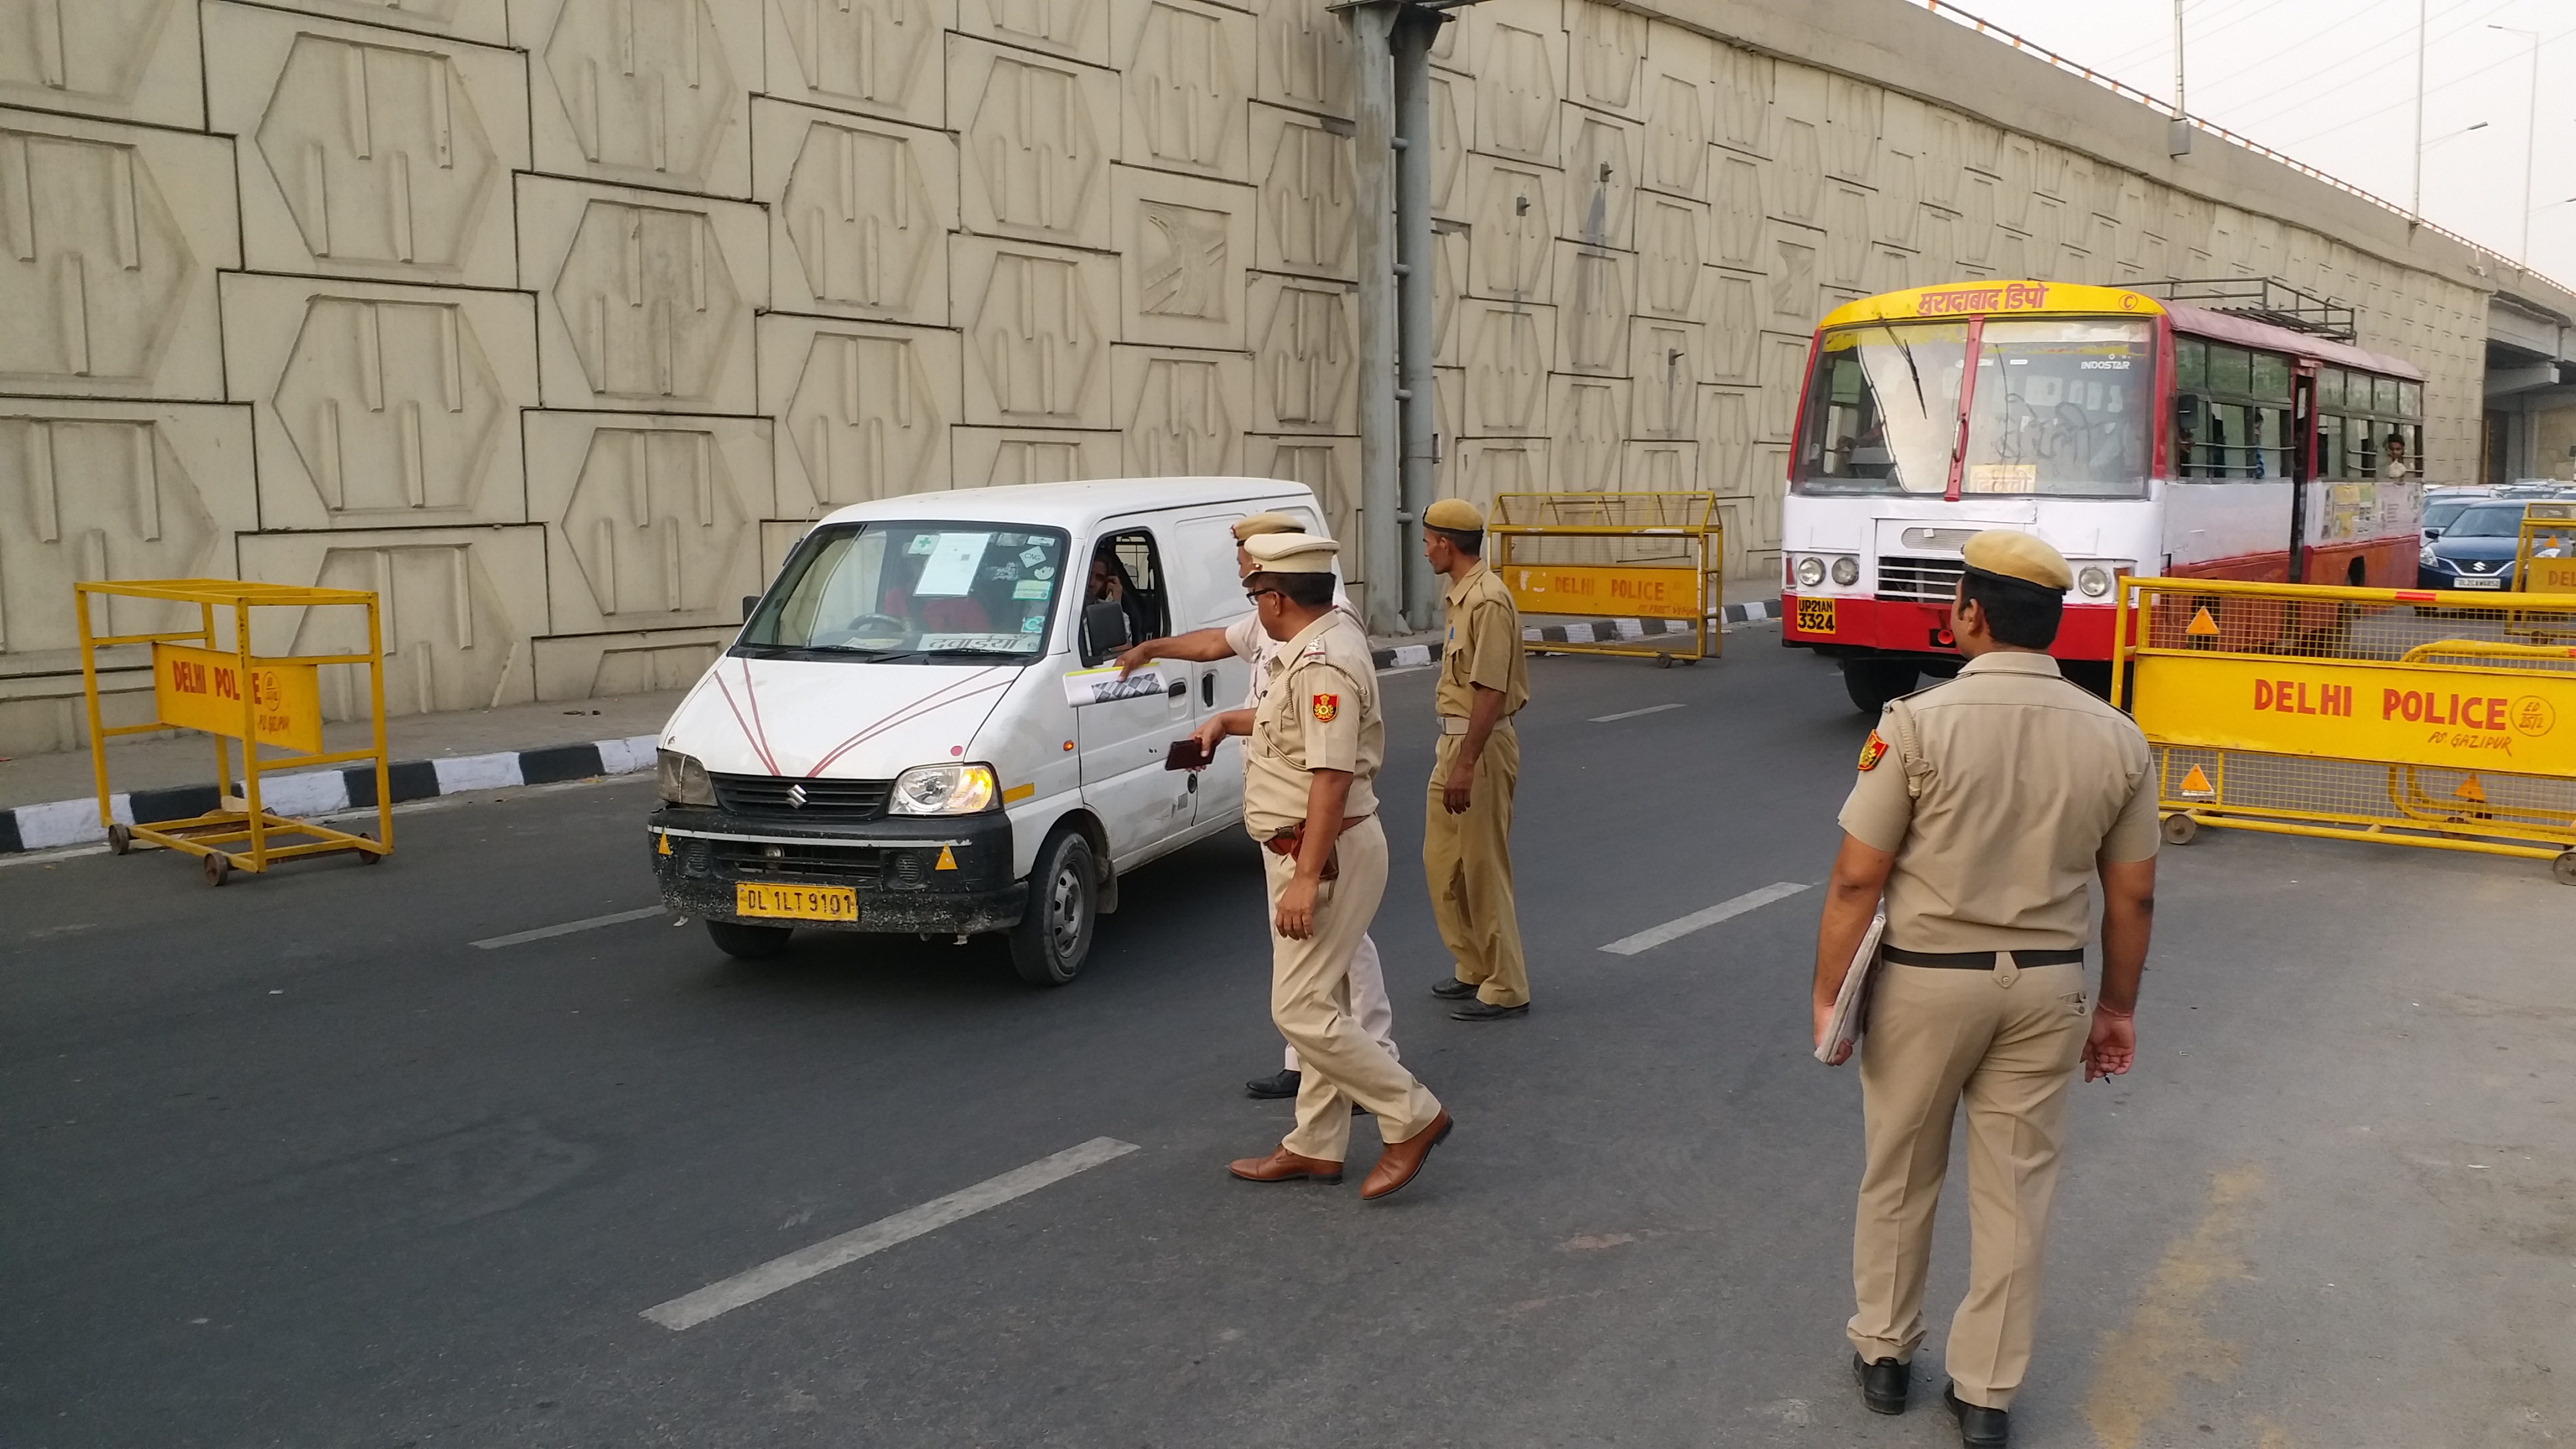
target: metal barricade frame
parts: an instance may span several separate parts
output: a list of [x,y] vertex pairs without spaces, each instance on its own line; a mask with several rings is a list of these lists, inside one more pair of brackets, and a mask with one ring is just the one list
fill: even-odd
[[[1724,527],[1714,492],[1509,493],[1497,495],[1487,529],[1489,566],[1512,594],[1524,617],[1573,618],[1633,617],[1689,624],[1686,630],[1605,641],[1523,639],[1525,651],[1653,658],[1666,665],[1720,656],[1722,650]],[[1598,554],[1597,558],[1540,558],[1541,553]],[[1661,646],[1650,640],[1687,638],[1687,648]],[[1567,608],[1544,607],[1568,600],[1577,601]],[[1685,580],[1686,592],[1677,594],[1672,586]]]
[[2159,809],[2169,842],[2184,843],[2203,825],[2546,859],[2559,879],[2576,885],[2576,595],[2479,594],[2162,578],[2121,580],[2113,702],[2129,709],[2156,753]]
[[[2576,594],[2576,502],[2527,502],[2518,528],[2512,583],[2514,592]],[[2535,546],[2545,540],[2550,548],[2545,556]]]
[[[75,583],[75,601],[98,812],[113,852],[122,855],[139,842],[198,856],[210,883],[220,887],[235,868],[262,874],[277,860],[350,852],[372,865],[392,850],[390,766],[386,745],[381,625],[377,595],[370,591],[275,585],[218,579],[173,580]],[[114,820],[106,743],[111,739],[169,729],[197,729],[215,739],[217,808],[195,816],[129,824]],[[261,688],[280,679],[283,669],[360,664],[368,668],[372,747],[332,752],[321,748],[317,698],[309,732],[313,747],[263,762],[262,743],[276,745],[283,713],[262,716]],[[374,764],[376,833],[350,832],[270,811],[262,804],[262,776],[284,767],[301,768],[364,761]],[[263,656],[253,650],[252,610],[269,607],[362,607],[367,621],[367,653]],[[103,720],[97,651],[136,643],[153,646],[155,717],[147,723],[109,727]],[[203,665],[176,652],[180,649],[232,665],[229,696],[220,689],[208,693],[212,720],[239,702],[239,734],[216,724],[163,719],[164,673]],[[92,630],[92,598],[140,598],[199,607],[199,629],[98,636]],[[242,794],[234,795],[229,740],[242,743]],[[219,610],[230,614],[231,648],[219,645]],[[280,835],[310,837],[290,844],[271,843]],[[222,848],[246,842],[246,851]]]

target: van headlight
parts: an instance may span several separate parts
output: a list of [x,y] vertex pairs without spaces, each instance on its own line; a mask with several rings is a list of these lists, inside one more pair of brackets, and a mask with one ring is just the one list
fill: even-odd
[[975,813],[991,808],[999,793],[992,768],[982,764],[939,764],[914,767],[899,774],[892,787],[889,812],[898,815],[949,815]]
[[709,774],[700,761],[692,756],[661,748],[657,753],[657,782],[660,798],[671,804],[713,807],[717,802]]
[[1805,556],[1798,559],[1796,566],[1796,577],[1800,587],[1813,588],[1821,586],[1826,576],[1826,565],[1822,558],[1814,556]]
[[1834,583],[1839,586],[1848,587],[1855,585],[1859,577],[1859,568],[1856,558],[1848,555],[1836,557],[1832,562],[1830,572]]

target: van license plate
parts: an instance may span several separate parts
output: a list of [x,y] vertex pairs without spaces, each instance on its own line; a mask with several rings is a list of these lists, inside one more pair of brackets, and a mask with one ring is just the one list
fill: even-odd
[[859,915],[854,888],[737,883],[737,912],[739,916],[846,923],[856,923]]
[[1796,625],[1799,632],[1830,635],[1836,632],[1836,613],[1835,600],[1828,598],[1801,598],[1797,600]]

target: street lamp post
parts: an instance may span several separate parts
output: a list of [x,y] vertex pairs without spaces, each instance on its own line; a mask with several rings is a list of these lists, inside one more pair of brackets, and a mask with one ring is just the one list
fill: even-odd
[[2427,141],[2420,138],[2420,124],[2415,159],[2415,187],[2409,213],[2412,221],[2418,224],[2422,222],[2421,201],[2422,158],[2429,149],[2466,134],[2489,127],[2490,122],[2481,121]]
[[2529,257],[2532,178],[2536,147],[2536,120],[2540,50],[2542,39],[2540,32],[2490,23],[2486,28],[2525,37],[2531,44],[2530,77],[2528,93],[2525,157],[2526,163],[2522,197],[2523,213],[2520,248],[2517,254],[2517,262],[2527,269]]

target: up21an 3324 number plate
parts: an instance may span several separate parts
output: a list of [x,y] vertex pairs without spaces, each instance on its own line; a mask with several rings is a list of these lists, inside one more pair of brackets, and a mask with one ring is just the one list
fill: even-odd
[[1836,601],[1830,598],[1801,598],[1796,601],[1796,627],[1800,632],[1831,635],[1836,632]]

